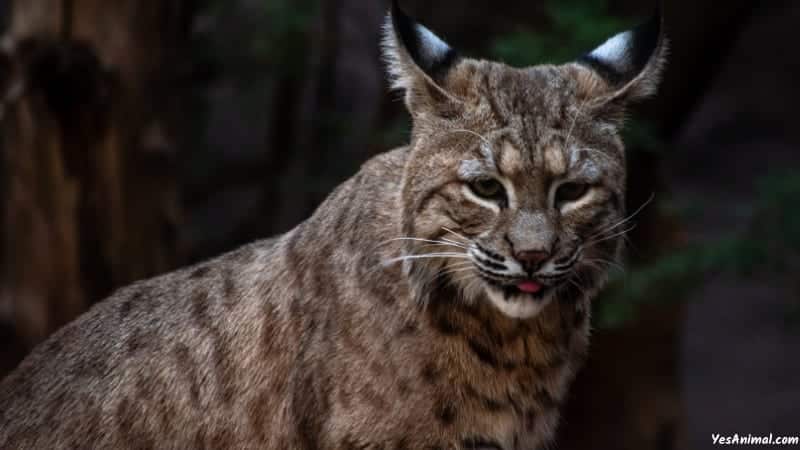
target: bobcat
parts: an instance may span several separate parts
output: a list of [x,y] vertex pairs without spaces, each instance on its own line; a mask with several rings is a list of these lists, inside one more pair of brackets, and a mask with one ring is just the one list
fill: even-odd
[[40,345],[0,386],[0,449],[100,448],[427,449],[536,449],[551,442],[568,385],[587,354],[591,298],[604,283],[606,266],[618,258],[627,221],[624,214],[625,158],[619,132],[626,104],[654,93],[666,53],[659,20],[617,35],[574,63],[517,69],[498,63],[460,57],[448,44],[401,11],[395,2],[385,28],[385,52],[393,87],[402,90],[413,121],[411,144],[370,159],[355,176],[337,188],[310,218],[282,236],[245,247],[215,260],[123,288]]

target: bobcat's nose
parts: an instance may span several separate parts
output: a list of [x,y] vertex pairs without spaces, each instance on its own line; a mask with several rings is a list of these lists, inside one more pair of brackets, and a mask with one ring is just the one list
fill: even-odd
[[528,250],[526,251],[520,251],[515,253],[516,259],[521,263],[525,270],[530,271],[537,270],[543,262],[547,260],[550,256],[549,252],[538,250]]

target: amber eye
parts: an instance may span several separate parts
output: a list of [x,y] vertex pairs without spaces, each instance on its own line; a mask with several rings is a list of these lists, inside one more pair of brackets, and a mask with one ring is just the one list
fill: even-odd
[[577,201],[585,195],[589,188],[589,184],[574,182],[562,183],[557,189],[555,196],[555,203],[557,207],[565,203]]
[[498,181],[494,179],[481,179],[473,182],[469,184],[471,190],[477,195],[485,199],[498,200],[502,201],[505,200],[505,191],[503,185]]

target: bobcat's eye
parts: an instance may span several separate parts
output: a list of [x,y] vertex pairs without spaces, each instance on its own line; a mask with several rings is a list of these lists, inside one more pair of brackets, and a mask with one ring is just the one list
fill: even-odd
[[489,178],[475,181],[469,184],[470,189],[477,195],[483,198],[499,201],[505,201],[505,190],[502,184],[498,180]]
[[568,182],[560,185],[557,189],[555,195],[555,205],[557,207],[566,203],[577,201],[585,195],[589,188],[589,184],[574,182]]

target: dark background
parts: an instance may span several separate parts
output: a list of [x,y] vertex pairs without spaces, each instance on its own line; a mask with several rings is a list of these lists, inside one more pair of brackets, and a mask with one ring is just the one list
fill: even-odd
[[[388,93],[379,52],[380,29],[388,4],[375,0],[0,0],[3,35],[0,69],[0,376],[13,368],[32,346],[121,285],[219,254],[247,242],[288,230],[310,214],[333,187],[354,173],[366,158],[406,142],[410,126],[399,95]],[[630,161],[629,207],[632,212],[652,199],[637,217],[625,268],[596,303],[594,336],[589,364],[578,376],[561,428],[557,449],[659,450],[711,448],[711,433],[800,434],[800,208],[800,157],[798,28],[800,4],[787,0],[665,0],[664,7],[672,50],[661,94],[635,110],[627,131]],[[653,6],[635,0],[439,1],[404,0],[406,9],[468,55],[498,59],[517,65],[567,61],[648,15]]]

